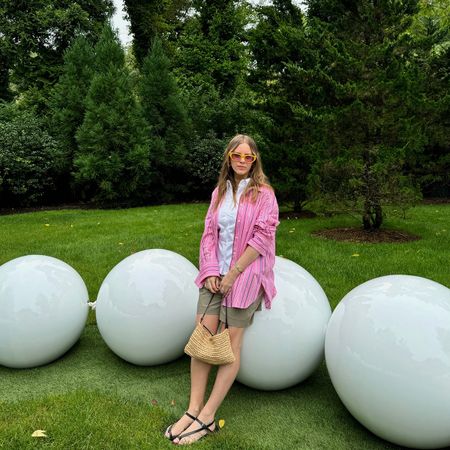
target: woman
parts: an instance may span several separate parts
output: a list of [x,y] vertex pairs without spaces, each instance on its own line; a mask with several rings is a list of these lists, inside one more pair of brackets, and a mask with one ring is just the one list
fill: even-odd
[[270,309],[272,300],[276,293],[273,272],[275,257],[275,231],[278,224],[278,205],[273,191],[264,175],[259,152],[253,139],[246,135],[237,135],[229,143],[225,151],[217,186],[212,194],[211,203],[206,216],[204,232],[200,244],[200,271],[195,281],[200,290],[197,312],[197,323],[206,309],[203,323],[209,330],[217,331],[220,323],[227,319],[232,347],[236,362],[220,366],[208,401],[204,403],[205,393],[211,365],[191,358],[191,387],[189,407],[185,414],[166,430],[165,435],[176,444],[190,444],[219,429],[215,423],[215,414],[232,385],[239,370],[241,345],[245,328],[251,325],[255,311],[260,310],[263,299],[266,308]]

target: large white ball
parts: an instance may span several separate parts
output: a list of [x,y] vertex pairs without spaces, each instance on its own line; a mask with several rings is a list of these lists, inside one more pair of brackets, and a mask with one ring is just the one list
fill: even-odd
[[134,364],[141,365],[155,365],[171,361],[181,356],[185,345],[195,326],[196,307],[198,298],[198,289],[194,283],[198,270],[189,260],[174,252],[161,249],[151,249],[136,253],[124,259],[112,269],[101,285],[96,304],[96,314],[99,331],[110,349],[120,357]]
[[0,365],[16,368],[29,368],[49,363],[64,354],[79,338],[84,328],[88,313],[88,292],[82,278],[71,266],[56,258],[40,255],[28,255],[11,260],[0,267]]
[[241,354],[241,365],[237,378],[243,384],[260,390],[276,390],[290,387],[306,379],[317,367],[323,359],[325,333],[328,321],[331,315],[331,309],[325,293],[313,276],[299,265],[287,259],[276,257],[274,270],[276,287],[278,292],[272,303],[272,308],[255,313],[254,322],[245,332]]
[[450,290],[441,284],[416,276],[392,275],[378,278],[365,282],[348,293],[338,305],[330,320],[326,336],[326,362],[332,382],[339,396],[352,415],[371,431],[381,437],[396,444],[416,448],[438,448],[450,445]]

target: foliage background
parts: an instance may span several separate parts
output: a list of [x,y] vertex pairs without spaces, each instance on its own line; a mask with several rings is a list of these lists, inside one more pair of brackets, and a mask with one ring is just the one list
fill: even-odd
[[[0,208],[84,202],[102,206],[127,206],[207,199],[214,184],[223,149],[234,133],[253,135],[262,151],[264,166],[281,202],[299,212],[313,201],[322,205],[322,212],[348,211],[359,214],[366,230],[381,227],[388,204],[405,209],[423,197],[450,196],[449,69],[450,54],[449,3],[443,0],[360,1],[308,0],[304,12],[291,0],[276,0],[262,6],[242,0],[208,1],[200,0],[124,1],[134,39],[131,46],[123,49],[109,23],[113,8],[111,0],[82,0],[66,8],[64,2],[45,1],[22,4],[6,1],[0,6],[0,124],[8,135],[0,144]],[[34,147],[22,140],[19,148],[13,133],[25,135],[39,122],[40,135]],[[39,171],[36,166],[36,158],[43,162]],[[18,180],[11,182],[11,172]]]

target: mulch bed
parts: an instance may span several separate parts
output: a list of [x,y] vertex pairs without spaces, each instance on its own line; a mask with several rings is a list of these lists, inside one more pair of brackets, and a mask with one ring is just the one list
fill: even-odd
[[423,204],[449,204],[450,202],[450,197],[448,198],[424,198],[422,201]]
[[282,219],[288,219],[309,218],[313,218],[317,217],[317,214],[311,211],[307,210],[304,210],[300,212],[287,211],[281,212],[279,214],[279,218]]
[[337,228],[321,230],[312,233],[313,236],[323,237],[331,240],[364,243],[400,243],[413,241],[421,239],[421,237],[403,231],[384,229],[373,231],[367,231],[361,228],[350,227],[348,228]]

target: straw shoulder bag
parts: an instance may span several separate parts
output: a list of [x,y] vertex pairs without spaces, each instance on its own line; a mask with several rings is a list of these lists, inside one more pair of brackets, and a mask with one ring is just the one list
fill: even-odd
[[194,358],[209,364],[216,365],[228,364],[235,361],[235,357],[232,350],[227,318],[227,307],[226,311],[225,329],[221,333],[214,334],[202,323],[207,310],[214,296],[213,292],[206,309],[199,322],[196,326],[184,350],[186,354]]

